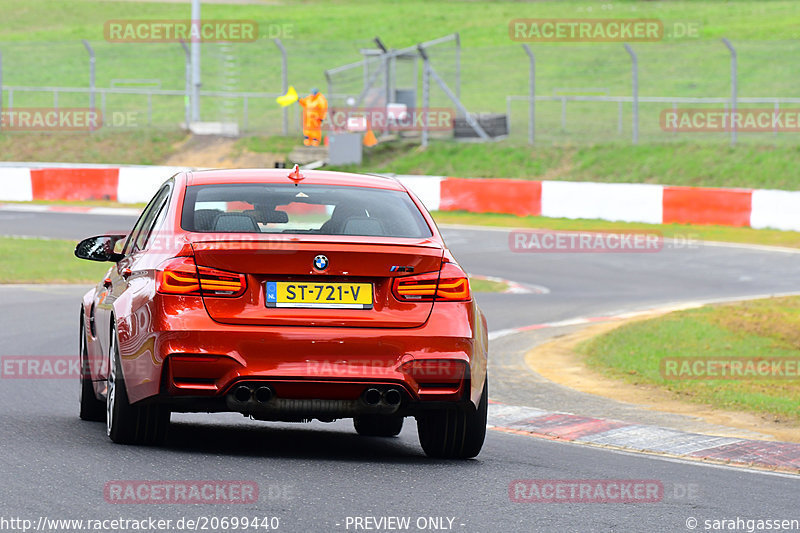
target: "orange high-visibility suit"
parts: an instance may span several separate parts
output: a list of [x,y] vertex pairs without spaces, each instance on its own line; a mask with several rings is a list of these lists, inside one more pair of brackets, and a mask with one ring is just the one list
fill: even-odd
[[327,99],[319,91],[312,90],[312,94],[303,98],[298,99],[298,103],[303,107],[303,123],[304,145],[319,146],[322,137],[321,130],[322,122],[326,118],[328,107]]

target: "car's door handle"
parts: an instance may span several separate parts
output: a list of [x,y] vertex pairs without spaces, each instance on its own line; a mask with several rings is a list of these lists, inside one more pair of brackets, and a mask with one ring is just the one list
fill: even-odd
[[109,288],[112,286],[112,282],[111,278],[107,277],[103,280],[103,285],[105,288]]

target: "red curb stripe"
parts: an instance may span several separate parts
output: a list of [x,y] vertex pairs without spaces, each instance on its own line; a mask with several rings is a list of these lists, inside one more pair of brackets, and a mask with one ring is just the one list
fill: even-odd
[[45,168],[30,170],[33,200],[67,200],[71,201],[92,200],[104,200],[117,201],[119,168],[91,168],[87,169],[75,168]]
[[69,213],[86,213],[90,212],[93,208],[92,207],[78,206],[49,206],[48,211],[56,212]]
[[727,189],[684,187],[664,187],[663,194],[663,224],[680,223],[745,227],[750,225],[752,190],[738,189]]
[[688,454],[695,457],[772,467],[788,467],[800,469],[800,444],[794,443],[746,440],[741,442],[729,444]]
[[572,441],[584,437],[631,425],[624,422],[565,414],[546,415],[528,420],[523,423],[526,430],[535,433],[542,434]]
[[479,213],[506,213],[521,216],[539,216],[541,212],[541,181],[536,181],[505,179],[470,179],[447,177],[440,182],[440,190],[441,196],[439,209],[445,211],[462,210]]

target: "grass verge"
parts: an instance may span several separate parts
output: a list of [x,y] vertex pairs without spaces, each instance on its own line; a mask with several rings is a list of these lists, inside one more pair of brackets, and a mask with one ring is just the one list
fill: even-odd
[[185,138],[184,132],[174,131],[146,130],[142,129],[121,132],[67,133],[19,132],[0,134],[0,161],[30,161],[102,164],[127,164],[158,165],[169,156],[178,142]]
[[652,183],[681,186],[734,187],[797,190],[800,186],[800,168],[797,164],[800,150],[797,146],[777,146],[769,144],[731,146],[721,143],[679,143],[647,144],[638,146],[610,143],[579,147],[573,146],[529,146],[510,143],[462,143],[439,141],[422,150],[418,145],[407,143],[382,144],[366,150],[363,164],[329,168],[344,171],[456,176],[465,177],[536,179],[625,183]]
[[711,357],[722,360],[739,357],[762,359],[769,358],[800,359],[800,297],[786,297],[712,306],[672,313],[665,316],[626,325],[579,345],[577,350],[585,357],[588,365],[611,377],[635,384],[649,384],[676,393],[682,399],[710,405],[715,408],[747,411],[796,421],[800,420],[800,382],[796,379],[735,379],[679,380],[662,375],[660,365],[663,358]]
[[[362,165],[328,166],[326,170],[468,177],[607,182],[612,183],[652,183],[681,186],[732,187],[800,190],[800,147],[764,144],[732,146],[720,143],[682,143],[630,145],[610,143],[582,147],[570,146],[531,146],[515,144],[511,141],[500,143],[460,143],[449,141],[435,141],[424,151],[415,143],[400,142],[384,143],[366,150]],[[182,132],[151,130],[134,130],[125,132],[99,132],[92,134],[43,133],[18,133],[0,134],[0,161],[38,161],[103,164],[162,164],[181,150],[180,143],[187,138]],[[298,137],[268,136],[248,136],[237,141],[228,157],[235,159],[245,153],[283,155],[287,160],[290,152],[301,144]]]
[[674,238],[681,241],[686,245],[690,245],[694,241],[714,241],[800,248],[800,232],[764,229],[743,228],[720,226],[704,226],[680,224],[670,224],[664,225],[605,221],[601,220],[567,219],[527,216],[519,217],[514,215],[455,211],[449,212],[438,211],[431,213],[438,224],[456,224],[490,226],[513,228],[532,228],[571,231],[649,230],[659,232],[666,238]]
[[[76,242],[69,240],[58,240],[8,237],[0,237],[0,283],[82,283],[95,284],[108,269],[110,265],[106,263],[96,263],[76,258],[73,253]],[[480,279],[471,279],[470,284],[473,292],[502,292],[508,288],[505,283]]]
[[509,286],[505,283],[496,281],[470,277],[470,287],[473,292],[503,292],[507,290]]
[[78,259],[73,255],[76,241],[4,237],[0,237],[0,283],[81,283],[96,284],[111,265],[105,263],[97,263]]

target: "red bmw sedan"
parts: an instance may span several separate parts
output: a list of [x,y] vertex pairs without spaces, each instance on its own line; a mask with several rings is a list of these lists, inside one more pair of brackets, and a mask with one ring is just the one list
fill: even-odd
[[417,198],[394,178],[322,171],[303,171],[295,170],[222,170],[180,173],[167,180],[151,200],[128,235],[102,235],[80,241],[74,253],[80,258],[112,263],[104,279],[84,296],[80,312],[80,418],[106,421],[108,436],[116,443],[157,444],[165,438],[171,412],[237,412],[257,420],[297,422],[351,418],[359,435],[389,437],[400,433],[405,417],[416,418],[421,447],[431,457],[470,458],[479,454],[485,437],[487,413],[487,323],[471,294],[468,277],[447,248],[431,216]]

